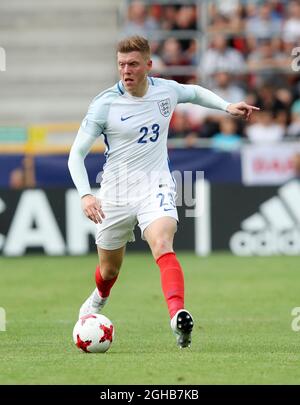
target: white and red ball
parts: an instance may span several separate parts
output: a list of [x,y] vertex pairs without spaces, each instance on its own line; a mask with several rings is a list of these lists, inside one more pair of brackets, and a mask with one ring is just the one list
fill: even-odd
[[114,339],[114,327],[112,323],[108,318],[103,315],[99,314],[90,314],[82,317],[78,320],[74,327],[73,332],[73,340],[77,347],[83,351],[89,353],[103,353],[107,351],[110,347]]

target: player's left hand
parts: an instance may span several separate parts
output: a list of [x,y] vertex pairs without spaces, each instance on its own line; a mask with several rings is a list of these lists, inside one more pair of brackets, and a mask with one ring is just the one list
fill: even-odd
[[227,108],[227,112],[234,116],[239,117],[240,117],[247,120],[248,121],[250,119],[251,115],[254,111],[258,111],[261,109],[260,108],[253,106],[247,104],[246,102],[242,101],[243,102],[229,104]]

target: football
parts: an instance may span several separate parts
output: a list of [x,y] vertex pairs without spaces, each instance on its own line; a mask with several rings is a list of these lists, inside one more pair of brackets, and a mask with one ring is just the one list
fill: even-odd
[[114,339],[114,327],[112,323],[108,318],[103,315],[99,314],[89,314],[80,318],[75,325],[73,331],[73,340],[77,347],[83,351],[87,353],[103,353],[107,351],[110,347]]

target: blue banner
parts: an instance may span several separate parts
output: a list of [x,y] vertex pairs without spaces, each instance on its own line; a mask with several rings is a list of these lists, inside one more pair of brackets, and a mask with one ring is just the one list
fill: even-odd
[[[213,183],[241,183],[241,162],[240,153],[222,152],[207,148],[195,149],[169,149],[170,166],[171,170],[186,171],[204,171],[206,179]],[[34,166],[35,170],[36,186],[41,188],[56,187],[72,187],[73,185],[67,165],[68,155],[40,155],[34,157]],[[22,163],[24,156],[20,155],[0,155],[0,188],[9,188],[11,172],[15,169],[22,169]],[[97,175],[101,172],[105,161],[105,156],[101,154],[91,154],[86,158],[85,163],[89,176],[90,182],[92,187],[96,186]]]

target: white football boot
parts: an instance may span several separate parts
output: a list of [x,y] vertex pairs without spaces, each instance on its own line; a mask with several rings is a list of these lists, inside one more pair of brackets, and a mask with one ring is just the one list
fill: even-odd
[[99,293],[97,287],[92,293],[86,300],[82,305],[79,312],[79,318],[86,315],[93,313],[99,313],[107,302],[108,297],[104,298],[101,297]]
[[171,320],[171,328],[176,336],[177,344],[180,348],[191,347],[191,335],[194,324],[193,318],[191,314],[185,309],[180,309],[182,310],[178,310]]

